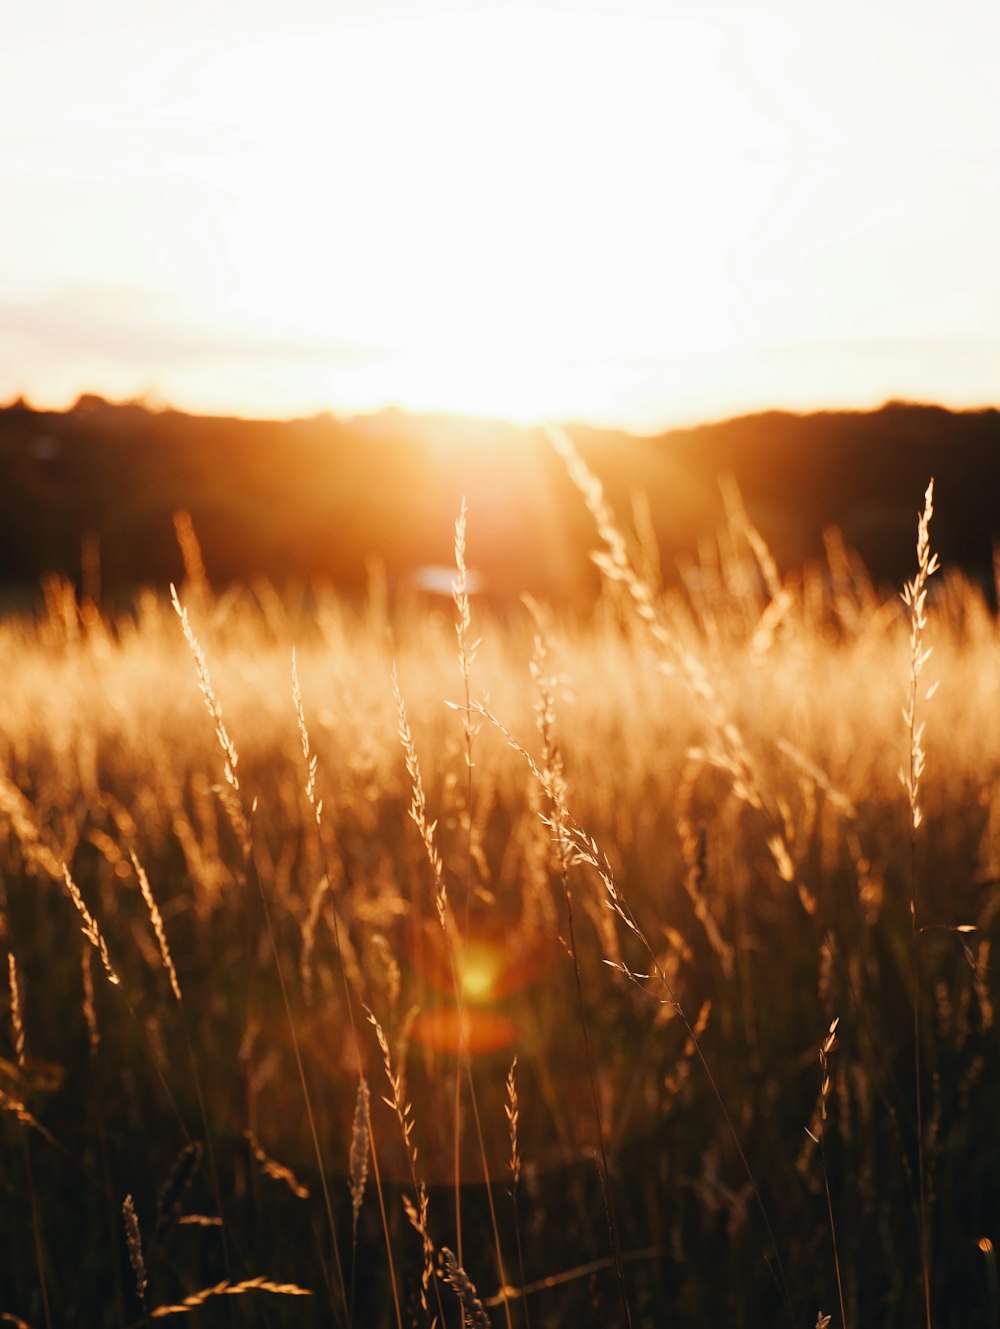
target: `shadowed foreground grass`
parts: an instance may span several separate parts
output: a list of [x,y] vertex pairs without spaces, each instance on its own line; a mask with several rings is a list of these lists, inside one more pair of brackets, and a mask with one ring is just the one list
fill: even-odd
[[113,623],[54,584],[44,618],[0,623],[0,930],[9,961],[0,1044],[0,1311],[11,1324],[119,1326],[187,1314],[193,1323],[287,1325],[771,1325],[996,1325],[1000,1091],[991,955],[1000,897],[1000,655],[997,628],[977,590],[943,573],[932,576],[916,649],[912,613],[896,596],[882,597],[832,538],[828,567],[782,580],[734,497],[727,529],[669,594],[659,590],[654,558],[616,539],[591,477],[577,473],[603,536],[606,593],[585,620],[526,606],[490,617],[457,588],[453,604],[350,608],[329,594],[292,604],[264,585],[213,597],[193,560],[176,608],[151,595]]

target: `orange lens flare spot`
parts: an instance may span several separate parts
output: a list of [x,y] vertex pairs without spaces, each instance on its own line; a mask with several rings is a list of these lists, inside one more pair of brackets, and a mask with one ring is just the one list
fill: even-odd
[[463,1050],[462,1027],[463,1013],[465,1025],[465,1047],[470,1055],[484,1055],[508,1048],[516,1043],[519,1031],[514,1020],[501,1012],[481,1008],[461,1011],[453,1005],[421,1010],[415,1020],[412,1035],[413,1041],[420,1046],[438,1052],[457,1055]]
[[472,1003],[485,1003],[497,997],[501,986],[500,982],[506,962],[505,953],[498,947],[486,941],[471,941],[464,946],[458,960],[458,975],[464,998]]

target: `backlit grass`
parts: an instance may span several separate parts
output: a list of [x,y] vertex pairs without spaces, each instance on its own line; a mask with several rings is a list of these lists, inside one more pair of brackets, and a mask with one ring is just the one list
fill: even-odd
[[[828,565],[781,577],[733,496],[728,526],[664,593],[651,551],[616,545],[591,489],[607,583],[594,612],[456,601],[348,605],[326,590],[293,602],[264,585],[211,594],[192,555],[179,597],[190,641],[169,598],[150,595],[113,622],[53,583],[45,616],[0,623],[0,925],[9,974],[0,1039],[0,1312],[30,1325],[131,1325],[187,1313],[199,1324],[508,1325],[816,1325],[995,1324],[1000,1095],[991,957],[1000,882],[1000,656],[996,626],[979,591],[944,571],[930,583],[915,725],[905,723],[912,672],[911,615],[895,592],[879,593],[832,537]],[[920,826],[907,787],[914,725],[921,726]],[[475,512],[463,537],[475,563]]]

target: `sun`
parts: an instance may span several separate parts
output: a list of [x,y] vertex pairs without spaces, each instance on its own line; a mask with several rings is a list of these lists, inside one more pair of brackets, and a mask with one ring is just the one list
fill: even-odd
[[[682,45],[639,41],[640,29],[604,14],[577,15],[570,30],[557,12],[487,7],[328,34],[315,42],[241,49],[215,61],[203,89],[198,114],[226,119],[233,105],[243,109],[229,152],[211,162],[219,268],[206,276],[205,298],[235,335],[255,337],[272,352],[258,382],[294,381],[297,391],[341,405],[397,404],[535,421],[547,416],[613,414],[658,356],[724,353],[740,335],[739,255],[766,201],[767,181],[739,161],[739,147],[760,128],[737,92],[720,78],[711,27],[689,24]],[[269,88],[267,98],[246,96],[257,86]],[[572,60],[566,60],[567,31],[573,36]]]

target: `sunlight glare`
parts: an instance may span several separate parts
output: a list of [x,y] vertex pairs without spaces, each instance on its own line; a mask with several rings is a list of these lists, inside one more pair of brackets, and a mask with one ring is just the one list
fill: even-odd
[[118,0],[96,0],[98,10],[51,25],[38,6],[21,8],[0,103],[0,154],[9,197],[0,249],[0,389],[67,404],[76,390],[160,397],[184,408],[267,415],[405,407],[532,419],[551,414],[643,427],[768,406],[862,405],[904,395],[980,403],[992,390],[1000,324],[994,245],[997,211],[991,66],[1000,20],[961,0],[946,25],[895,0],[869,11],[768,0],[683,7],[651,0],[609,5],[304,0],[292,9],[222,0],[209,13],[183,0],[161,22]]
[[[572,63],[567,63],[565,15],[478,10],[335,34],[312,45],[242,49],[214,62],[203,86],[197,114],[224,119],[257,83],[269,90],[234,132],[238,145],[226,161],[213,160],[214,186],[232,200],[222,221],[228,260],[219,274],[229,320],[315,347],[345,342],[373,347],[377,357],[360,374],[383,377],[383,393],[411,406],[500,413],[523,420],[574,408],[596,365],[636,350],[720,352],[738,335],[739,291],[732,272],[740,244],[766,203],[767,182],[737,159],[746,138],[766,140],[767,130],[717,68],[716,40],[710,26],[687,23],[683,48],[638,41],[635,23],[595,14],[574,16]],[[604,396],[627,385],[631,374],[620,367],[600,387]],[[678,130],[691,103],[698,107],[697,129]],[[295,241],[276,252],[275,238],[291,229]],[[733,197],[741,199],[735,229]]]

